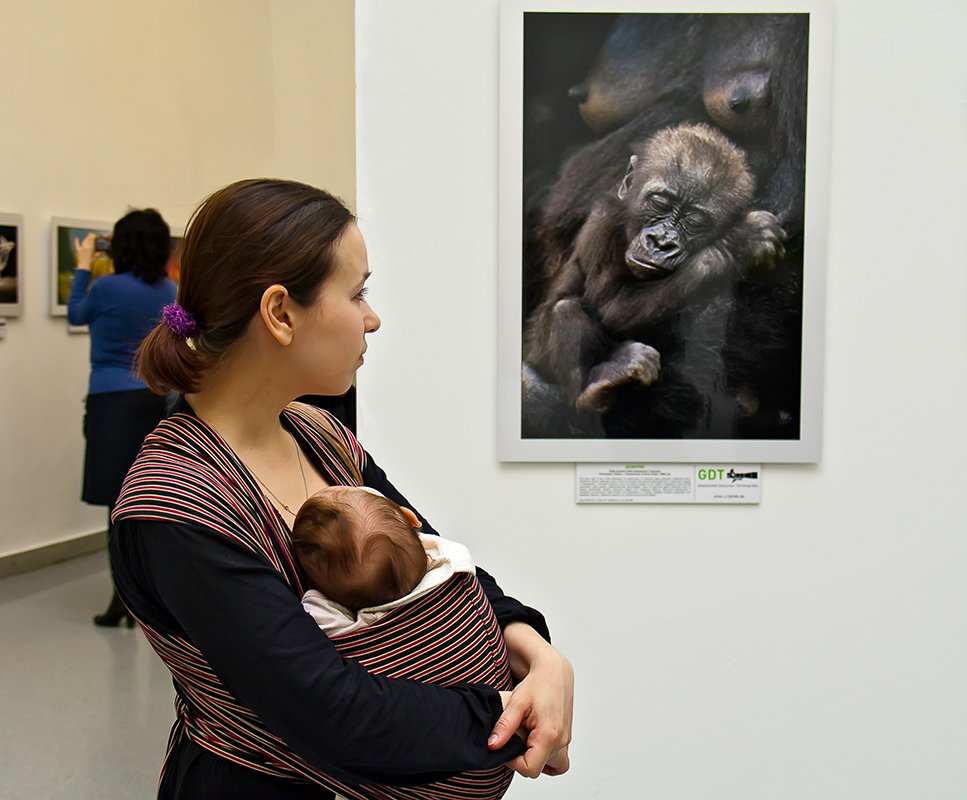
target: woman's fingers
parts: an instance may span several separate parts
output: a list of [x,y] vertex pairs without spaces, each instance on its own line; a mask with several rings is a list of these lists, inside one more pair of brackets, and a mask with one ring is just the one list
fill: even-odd
[[526,749],[522,755],[507,763],[508,767],[527,777],[535,778],[545,771],[549,774],[560,774],[569,768],[567,749],[571,736],[571,711],[573,692],[573,673],[566,659],[554,657],[534,666],[528,676],[516,688],[509,698],[503,692],[504,710],[491,738],[492,747],[503,745],[518,728],[525,739]]
[[553,755],[547,761],[542,771],[545,775],[554,776],[562,774],[568,770],[570,765],[569,762],[568,747],[566,746]]
[[83,240],[80,240],[76,237],[74,237],[74,243],[75,251],[79,252],[83,249],[88,249],[93,253],[96,239],[96,233],[90,232],[85,236]]
[[513,693],[501,690],[500,694],[504,709],[503,713],[496,723],[488,741],[488,749],[497,750],[504,746],[521,727],[526,710],[522,703],[515,703]]
[[528,777],[536,777],[544,771],[548,774],[559,774],[569,768],[567,749],[571,737],[574,679],[573,669],[567,659],[528,626],[521,623],[510,623],[504,630],[513,673],[520,681],[508,698],[506,692],[501,693],[504,711],[494,728],[490,741],[491,748],[503,746],[518,729],[526,744],[525,752],[519,757],[507,763],[508,767]]
[[507,763],[507,766],[525,777],[536,778],[541,774],[552,755],[554,744],[553,737],[543,729],[538,728],[532,731],[527,738],[525,752],[517,758]]
[[542,741],[534,736],[533,731],[527,740],[527,749],[523,755],[505,765],[510,768],[527,777],[535,778],[542,774],[553,776],[560,775],[568,771],[570,765],[567,745],[555,750],[552,741]]
[[93,233],[88,233],[82,241],[74,236],[74,244],[75,252],[79,269],[89,269],[94,256],[96,235]]

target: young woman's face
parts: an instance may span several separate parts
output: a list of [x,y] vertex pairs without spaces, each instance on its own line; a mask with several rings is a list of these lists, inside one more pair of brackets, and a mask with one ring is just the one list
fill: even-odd
[[335,269],[323,286],[315,302],[308,310],[304,331],[302,355],[308,359],[308,368],[312,370],[313,384],[318,387],[313,393],[328,395],[341,395],[349,389],[356,371],[363,363],[363,355],[367,348],[365,336],[379,329],[380,320],[365,299],[365,283],[370,273],[364,241],[356,225],[350,224],[334,248]]

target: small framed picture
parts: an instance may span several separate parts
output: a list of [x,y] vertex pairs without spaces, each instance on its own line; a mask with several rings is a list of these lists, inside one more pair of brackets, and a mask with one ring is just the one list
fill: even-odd
[[[54,217],[51,221],[50,266],[50,316],[67,316],[67,305],[77,268],[76,244],[82,241],[90,232],[99,237],[109,237],[112,231],[112,224],[101,221]],[[91,267],[92,276],[91,282],[104,275],[113,273],[113,263],[105,250],[98,249]]]
[[21,259],[21,241],[22,215],[0,213],[0,318],[21,316],[23,293]]

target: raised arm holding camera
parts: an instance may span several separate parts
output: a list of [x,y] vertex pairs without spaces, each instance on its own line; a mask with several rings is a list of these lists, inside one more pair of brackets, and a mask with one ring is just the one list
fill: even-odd
[[[134,371],[134,356],[143,339],[161,317],[161,308],[175,300],[177,288],[165,274],[170,252],[170,230],[157,210],[132,210],[118,221],[110,238],[89,233],[83,240],[74,240],[77,270],[68,303],[68,318],[71,324],[89,326],[91,339],[90,356],[91,370],[83,426],[86,441],[82,499],[89,504],[107,506],[110,537],[110,517],[124,478],[146,436],[165,415],[165,398],[152,393]],[[105,613],[93,617],[96,625],[112,627],[131,620],[115,591]],[[98,252],[106,252],[113,260],[115,272],[92,281],[91,267]]]

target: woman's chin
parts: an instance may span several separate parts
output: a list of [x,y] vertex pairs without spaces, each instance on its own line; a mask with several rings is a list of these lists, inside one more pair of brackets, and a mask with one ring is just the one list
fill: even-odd
[[347,393],[353,385],[355,376],[355,375],[347,382],[334,387],[330,387],[330,391],[325,392],[326,395],[333,396],[341,396]]

